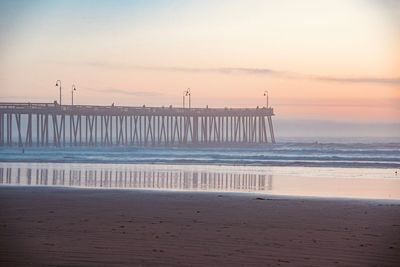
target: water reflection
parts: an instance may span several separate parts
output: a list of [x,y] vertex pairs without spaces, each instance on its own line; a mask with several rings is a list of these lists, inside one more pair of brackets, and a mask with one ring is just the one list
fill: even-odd
[[260,173],[238,172],[225,172],[192,168],[171,168],[164,166],[154,167],[150,165],[131,165],[117,166],[115,165],[75,166],[68,164],[57,164],[55,167],[37,164],[30,164],[33,166],[22,167],[18,166],[12,167],[0,167],[0,184],[15,185],[30,185],[53,186],[108,188],[145,189],[179,190],[202,191],[256,192],[272,190],[273,179],[272,174]]
[[236,166],[196,165],[125,164],[43,163],[14,163],[0,162],[0,185],[55,186],[114,189],[118,188],[127,189],[147,189],[228,192],[249,192],[262,193],[270,195],[286,195],[328,197],[343,197],[393,199],[400,200],[400,179],[393,174],[392,170],[379,168],[318,168],[296,167],[270,167]]

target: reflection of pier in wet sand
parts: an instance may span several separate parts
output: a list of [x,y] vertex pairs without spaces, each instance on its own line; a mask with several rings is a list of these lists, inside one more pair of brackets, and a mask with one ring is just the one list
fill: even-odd
[[100,168],[96,167],[74,169],[67,165],[63,168],[49,168],[38,165],[39,166],[22,168],[18,167],[0,167],[0,184],[17,185],[61,186],[72,187],[110,188],[179,190],[202,191],[236,191],[241,192],[266,191],[272,189],[272,175],[256,173],[229,173],[213,171],[183,169],[154,168],[147,166],[135,165],[119,169],[119,168],[104,167]]

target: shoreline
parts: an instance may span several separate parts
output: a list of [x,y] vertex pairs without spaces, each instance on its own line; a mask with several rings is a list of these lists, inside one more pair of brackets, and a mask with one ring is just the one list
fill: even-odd
[[175,189],[167,189],[145,188],[122,188],[92,187],[52,185],[44,186],[46,185],[27,185],[5,184],[0,184],[0,191],[4,188],[27,189],[32,188],[46,190],[70,190],[105,191],[117,192],[122,191],[135,193],[136,192],[152,194],[162,193],[181,194],[204,194],[205,196],[210,195],[231,195],[232,197],[263,198],[258,200],[281,200],[304,201],[328,201],[359,202],[383,204],[400,204],[400,199],[379,198],[359,197],[345,197],[323,196],[298,195],[294,194],[272,194],[268,192],[263,193],[254,191],[255,192],[210,191]]
[[152,189],[174,191],[201,192],[207,191],[214,192],[225,192],[258,193],[266,195],[303,196],[339,198],[382,199],[400,199],[400,180],[390,170],[372,169],[348,169],[326,168],[292,167],[208,166],[193,165],[127,164],[117,164],[107,165],[103,164],[61,163],[17,163],[0,163],[0,185],[33,185],[93,188],[137,189],[144,190]]
[[[232,164],[215,162],[215,160],[211,160],[208,162],[200,162],[196,161],[186,162],[181,161],[177,162],[172,160],[170,161],[156,161],[152,158],[151,161],[120,161],[116,162],[95,160],[96,161],[84,160],[75,161],[61,160],[54,160],[46,159],[45,163],[70,164],[105,164],[109,165],[113,164],[130,165],[138,165],[142,164],[149,165],[180,165],[184,166],[188,165],[199,166],[205,166],[209,165],[214,166],[220,166],[247,167],[295,167],[318,168],[330,168],[349,169],[353,168],[358,169],[379,169],[396,170],[400,170],[400,164],[395,165],[383,163],[370,164],[370,163],[365,164],[343,163],[334,164],[330,163],[324,164],[314,164],[309,162],[305,162],[297,161],[289,164],[285,163],[278,164],[269,162],[266,165],[266,162],[261,163],[257,163],[249,164],[251,163],[243,164],[238,163]],[[0,159],[0,163],[43,163],[43,160],[37,159],[39,160],[20,159],[22,160],[12,159],[8,160]]]
[[31,265],[75,265],[96,266],[100,265],[127,266],[242,266],[363,266],[367,265],[396,266],[400,259],[400,203],[389,200],[331,199],[272,196],[254,193],[200,192],[117,189],[101,190],[83,188],[75,189],[59,187],[0,187],[0,237],[1,243],[0,262],[15,266]]
[[[388,170],[392,170],[396,171],[396,168],[382,167],[373,167],[365,166],[367,167],[347,166],[338,167],[334,166],[321,166],[317,165],[313,166],[297,165],[282,165],[242,164],[231,164],[209,163],[202,163],[169,162],[156,162],[152,161],[136,162],[115,162],[109,161],[105,162],[93,161],[53,161],[49,160],[45,161],[38,160],[34,161],[24,160],[4,160],[0,158],[0,164],[9,163],[21,164],[25,163],[30,164],[40,164],[44,165],[51,164],[65,164],[104,165],[110,166],[108,165],[125,166],[130,165],[141,166],[139,165],[148,166],[157,166],[157,165],[165,167],[165,166],[169,167],[173,166],[178,167],[180,166],[185,167],[191,166],[196,167],[205,167],[209,166],[214,167],[237,167],[250,168],[254,167],[261,168],[304,168],[319,169],[317,168],[326,169],[332,168],[335,169],[342,169],[346,170],[353,169],[367,169]],[[400,179],[400,173],[399,176]]]

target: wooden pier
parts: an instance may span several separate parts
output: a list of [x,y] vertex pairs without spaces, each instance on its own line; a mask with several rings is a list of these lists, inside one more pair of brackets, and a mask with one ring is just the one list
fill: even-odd
[[77,105],[59,105],[55,103],[0,103],[0,146],[11,146],[16,145],[21,147],[44,146],[151,146],[201,145],[248,144],[258,144],[275,143],[274,131],[272,122],[273,108],[177,108],[169,107],[144,107]]

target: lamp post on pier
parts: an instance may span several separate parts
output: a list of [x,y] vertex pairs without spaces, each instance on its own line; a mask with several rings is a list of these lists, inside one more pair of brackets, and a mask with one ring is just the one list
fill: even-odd
[[191,107],[191,92],[189,87],[188,89],[184,91],[184,97],[187,96],[189,97],[189,110]]
[[268,99],[269,101],[268,97],[269,99],[268,92],[266,89],[264,92],[264,96],[266,96],[266,108],[270,107],[269,106]]
[[76,91],[76,87],[73,83],[72,88],[72,92],[71,90],[72,98],[72,107],[74,104],[74,91]]
[[185,108],[185,98],[188,97],[189,97],[189,110],[191,107],[191,92],[189,87],[188,89],[184,90],[183,93],[183,108]]
[[183,97],[182,95],[183,99],[182,97],[183,101],[183,109],[185,109],[185,101],[186,91],[183,91]]
[[62,95],[61,91],[62,89],[61,84],[61,80],[57,80],[55,86],[58,87],[59,87],[60,93],[59,100],[60,102],[59,103],[61,107],[62,101],[61,103],[62,99]]

